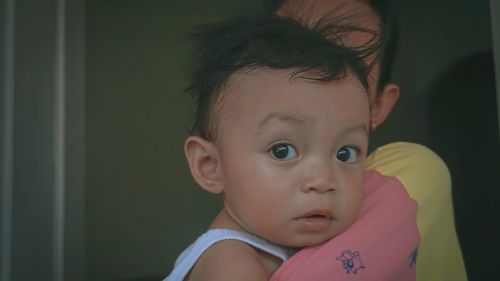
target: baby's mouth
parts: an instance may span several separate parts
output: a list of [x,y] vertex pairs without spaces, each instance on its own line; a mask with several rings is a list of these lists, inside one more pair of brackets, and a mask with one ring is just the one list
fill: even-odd
[[330,226],[334,219],[332,213],[327,210],[313,210],[303,214],[295,219],[299,224],[302,229],[308,232],[314,232],[321,231],[326,229]]
[[301,215],[298,219],[328,219],[332,220],[333,218],[333,217],[332,213],[328,210],[327,210],[317,209],[319,210],[315,210],[309,211]]

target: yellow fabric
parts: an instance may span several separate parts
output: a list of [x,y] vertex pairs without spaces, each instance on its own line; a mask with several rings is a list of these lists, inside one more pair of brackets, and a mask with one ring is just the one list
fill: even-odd
[[368,169],[376,170],[383,175],[395,177],[402,183],[411,197],[418,202],[419,207],[417,217],[417,225],[421,239],[417,257],[417,281],[442,281],[446,280],[455,281],[467,280],[466,272],[455,228],[451,192],[451,183],[449,171],[444,162],[432,151],[424,146],[412,143],[397,142],[380,147],[371,154],[368,159]]

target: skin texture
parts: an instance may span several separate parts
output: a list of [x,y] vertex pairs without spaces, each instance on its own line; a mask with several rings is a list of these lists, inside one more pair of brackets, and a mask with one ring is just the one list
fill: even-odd
[[[292,18],[297,20],[307,26],[311,27],[317,24],[318,20],[323,20],[331,15],[337,17],[340,15],[353,16],[357,19],[354,24],[365,29],[373,31],[379,35],[381,24],[380,19],[370,6],[367,1],[357,0],[288,0],[276,11],[279,16]],[[399,87],[395,84],[390,83],[384,86],[382,90],[377,92],[377,85],[380,74],[380,66],[376,54],[366,58],[365,62],[369,65],[373,64],[368,79],[369,86],[368,91],[370,102],[370,122],[373,129],[383,123],[390,113],[399,96]],[[374,40],[373,33],[365,32],[353,32],[345,34],[340,40],[347,46],[358,47]],[[347,23],[354,23],[350,19]]]
[[[369,100],[366,91],[358,80],[351,76],[339,81],[321,82],[299,78],[290,78],[291,70],[275,70],[261,68],[234,74],[216,107],[218,124],[217,139],[211,142],[196,136],[189,137],[185,144],[185,151],[193,177],[201,187],[210,192],[223,195],[224,208],[212,223],[211,228],[224,228],[250,233],[284,246],[297,247],[316,245],[333,237],[345,230],[355,219],[362,201],[362,190],[369,130]],[[209,279],[228,280],[234,275],[239,281],[247,272],[253,280],[266,280],[279,265],[279,261],[260,252],[243,243],[224,241],[213,246],[200,259],[192,271],[189,280]],[[229,252],[234,258],[220,260]],[[286,153],[278,154],[284,149],[289,149]]]

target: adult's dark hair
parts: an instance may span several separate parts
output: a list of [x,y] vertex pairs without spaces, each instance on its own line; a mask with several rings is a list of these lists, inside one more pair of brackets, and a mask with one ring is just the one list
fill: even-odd
[[274,69],[291,69],[290,79],[308,79],[320,81],[338,80],[344,78],[348,72],[353,74],[367,88],[367,79],[368,69],[363,60],[365,56],[372,54],[377,46],[366,46],[356,49],[338,45],[328,40],[325,36],[346,31],[344,26],[337,27],[334,21],[325,22],[313,28],[309,29],[292,19],[282,18],[272,15],[265,15],[224,21],[199,27],[192,34],[195,48],[190,67],[190,79],[187,91],[191,93],[195,101],[195,120],[192,132],[208,139],[215,138],[215,125],[213,121],[213,111],[221,92],[232,75],[238,72],[266,67]]
[[397,51],[399,38],[398,19],[397,21],[396,1],[392,0],[369,0],[367,1],[380,18],[382,22],[381,32],[380,36],[382,40],[382,46],[379,53],[380,69],[380,76],[377,85],[377,90],[381,91],[385,85],[389,83],[391,78],[395,58]]
[[[372,9],[378,16],[381,20],[382,25],[380,29],[380,35],[379,33],[381,47],[378,56],[380,64],[380,75],[377,84],[377,91],[380,92],[386,84],[390,82],[394,62],[398,46],[399,34],[396,7],[396,0],[358,0],[356,1],[364,2],[370,5]],[[265,11],[274,15],[287,0],[263,0],[262,3]]]

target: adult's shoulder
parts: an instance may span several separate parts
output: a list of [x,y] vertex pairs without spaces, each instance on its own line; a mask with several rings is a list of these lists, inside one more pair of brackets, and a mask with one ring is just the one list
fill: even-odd
[[375,170],[383,175],[397,178],[404,186],[411,197],[420,202],[430,200],[432,196],[434,199],[442,199],[451,197],[451,183],[450,174],[448,168],[442,159],[433,151],[429,148],[421,144],[406,142],[394,142],[382,146],[378,148],[369,155],[367,162],[367,168],[370,170]]

